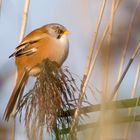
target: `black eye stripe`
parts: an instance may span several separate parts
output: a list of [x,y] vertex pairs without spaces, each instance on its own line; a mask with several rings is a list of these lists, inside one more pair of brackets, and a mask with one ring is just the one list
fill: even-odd
[[61,37],[60,33],[57,37],[57,39],[60,39]]

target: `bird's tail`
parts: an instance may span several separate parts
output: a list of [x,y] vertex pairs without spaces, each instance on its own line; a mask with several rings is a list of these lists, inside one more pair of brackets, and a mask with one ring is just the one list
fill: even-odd
[[28,79],[28,75],[27,71],[25,71],[21,73],[18,73],[17,77],[16,84],[13,91],[8,103],[6,108],[5,111],[4,115],[4,119],[8,121],[10,116],[14,109],[16,102],[17,104],[18,105],[22,96],[25,85]]

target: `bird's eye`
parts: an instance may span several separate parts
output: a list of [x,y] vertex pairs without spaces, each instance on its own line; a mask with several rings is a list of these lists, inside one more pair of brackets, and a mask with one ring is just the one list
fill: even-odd
[[57,33],[58,31],[58,34],[61,34],[61,30],[58,29]]

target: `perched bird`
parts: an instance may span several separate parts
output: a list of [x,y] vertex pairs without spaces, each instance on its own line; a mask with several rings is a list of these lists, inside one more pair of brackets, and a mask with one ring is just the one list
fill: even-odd
[[9,118],[14,108],[16,103],[18,104],[19,103],[29,76],[36,76],[40,71],[38,64],[40,64],[43,60],[48,58],[49,60],[57,62],[60,66],[61,66],[67,57],[68,56],[69,48],[69,44],[67,36],[69,33],[67,29],[63,26],[59,24],[55,23],[51,23],[41,27],[33,31],[26,36],[22,41],[13,54],[8,57],[12,57],[15,56],[15,58],[17,69],[17,74],[16,83],[9,101],[6,108],[4,115],[5,120],[9,120]]

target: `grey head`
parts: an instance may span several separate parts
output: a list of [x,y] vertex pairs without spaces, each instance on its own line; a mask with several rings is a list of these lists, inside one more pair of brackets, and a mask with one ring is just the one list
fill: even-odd
[[52,24],[48,24],[42,27],[44,28],[46,33],[51,36],[57,39],[59,39],[63,36],[61,35],[68,35],[69,33],[67,29],[62,25],[57,23],[50,23]]

